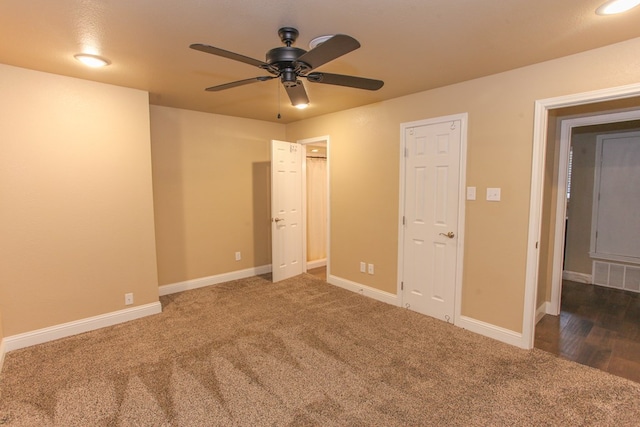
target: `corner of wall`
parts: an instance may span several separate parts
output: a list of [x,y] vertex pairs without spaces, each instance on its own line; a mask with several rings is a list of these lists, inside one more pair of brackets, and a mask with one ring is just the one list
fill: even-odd
[[2,371],[3,366],[5,351],[5,344],[3,327],[2,322],[2,314],[0,311],[0,374]]
[[0,374],[2,371],[4,361],[5,353],[5,343],[4,338],[0,338]]

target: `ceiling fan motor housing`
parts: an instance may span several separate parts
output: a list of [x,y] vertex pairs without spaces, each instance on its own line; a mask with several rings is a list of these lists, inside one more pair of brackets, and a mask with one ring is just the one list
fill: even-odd
[[288,46],[284,46],[269,50],[266,55],[266,63],[270,65],[271,70],[268,70],[280,78],[283,84],[288,87],[294,86],[298,84],[298,75],[307,71],[311,68],[309,65],[302,62],[298,62],[297,59],[307,52],[302,49]]

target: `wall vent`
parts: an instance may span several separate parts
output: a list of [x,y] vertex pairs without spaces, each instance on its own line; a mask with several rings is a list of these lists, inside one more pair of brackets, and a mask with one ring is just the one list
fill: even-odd
[[603,261],[593,261],[593,282],[597,285],[626,290],[636,292],[640,292],[640,267],[614,263]]

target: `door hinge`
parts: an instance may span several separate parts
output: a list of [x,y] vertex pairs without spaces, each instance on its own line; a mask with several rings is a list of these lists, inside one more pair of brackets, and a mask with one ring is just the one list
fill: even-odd
[[405,289],[404,288],[404,285],[402,281],[401,283],[401,290]]
[[536,242],[535,247],[537,250],[538,248],[539,242]]
[[409,149],[407,148],[405,148],[404,153],[405,157],[408,158],[409,156]]
[[404,215],[402,219],[402,224],[403,226],[406,225],[406,218]]

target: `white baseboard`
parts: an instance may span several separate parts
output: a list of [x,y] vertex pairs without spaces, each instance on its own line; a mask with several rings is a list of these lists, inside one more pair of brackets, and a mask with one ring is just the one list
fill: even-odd
[[[522,334],[484,322],[464,316],[457,318],[456,326],[466,329],[470,331],[499,341],[525,349],[529,348],[528,342],[526,343]],[[372,298],[398,307],[401,301],[397,295],[382,291],[345,279],[335,276],[329,276],[327,281],[331,284]]]
[[327,262],[326,258],[322,259],[310,261],[307,261],[307,269],[310,269],[322,267],[326,266]]
[[523,334],[471,318],[465,316],[461,316],[457,319],[456,326],[457,326],[475,333],[512,345],[525,349],[529,349],[529,345],[524,340]]
[[5,348],[5,344],[4,339],[0,339],[0,372],[2,371],[4,360],[5,352],[6,352]]
[[117,324],[155,314],[161,313],[162,309],[160,302],[155,302],[147,304],[100,315],[49,327],[21,334],[5,337],[3,341],[4,349],[3,353],[43,343],[70,336]]
[[398,306],[399,304],[399,300],[397,295],[366,286],[346,279],[331,275],[328,278],[327,282],[331,284],[374,299],[393,305]]
[[551,303],[549,302],[543,302],[536,310],[536,317],[535,321],[536,325],[546,314],[552,314],[550,310]]
[[593,282],[593,278],[592,274],[588,274],[576,272],[568,271],[564,270],[562,276],[563,280],[568,280],[581,283],[592,284]]
[[271,265],[264,265],[266,266],[255,267],[212,276],[189,280],[172,284],[163,285],[159,287],[159,295],[162,296],[175,293],[199,288],[218,284],[226,282],[255,276],[270,273],[271,271]]

